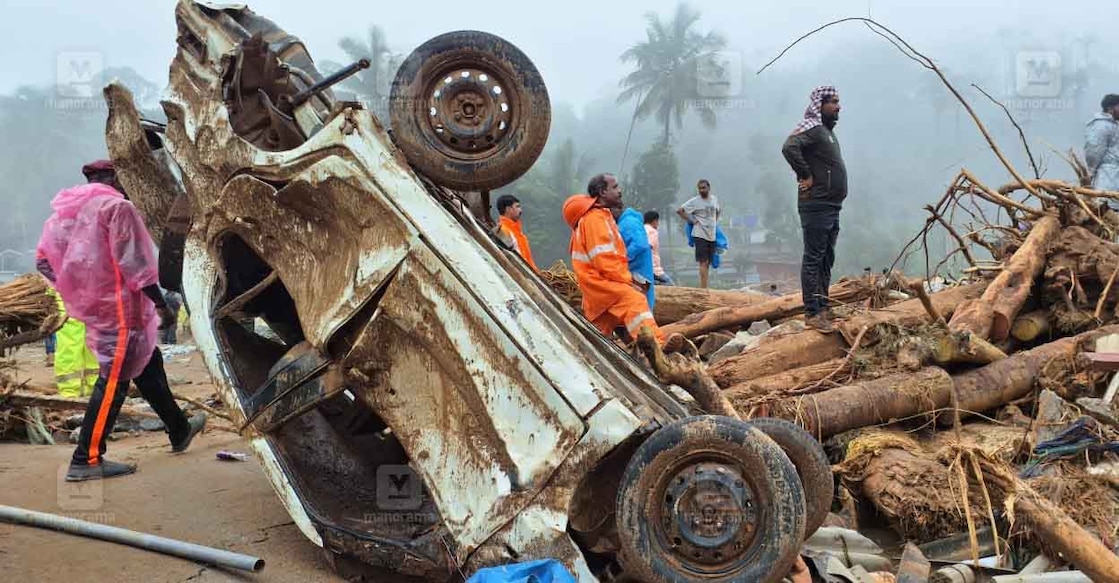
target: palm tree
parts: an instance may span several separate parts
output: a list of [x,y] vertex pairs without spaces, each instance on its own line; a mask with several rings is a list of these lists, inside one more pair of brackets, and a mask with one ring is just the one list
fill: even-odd
[[[667,143],[671,130],[671,123],[674,119],[678,129],[682,126],[684,113],[688,100],[695,99],[697,92],[697,67],[702,60],[712,57],[712,53],[725,47],[726,39],[714,31],[702,34],[693,29],[700,19],[700,12],[680,2],[672,19],[666,23],[655,13],[647,13],[647,39],[634,45],[620,56],[622,61],[635,63],[635,69],[621,81],[622,91],[618,98],[619,104],[637,97],[634,120],[642,120],[653,114],[663,126],[663,138]],[[707,108],[696,108],[697,113],[706,127],[715,127],[715,111]]]

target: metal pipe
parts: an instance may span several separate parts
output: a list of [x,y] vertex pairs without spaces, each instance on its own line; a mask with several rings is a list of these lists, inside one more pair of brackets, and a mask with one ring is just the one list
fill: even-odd
[[61,516],[8,506],[0,505],[0,520],[21,524],[51,529],[92,538],[129,545],[187,559],[206,564],[256,572],[261,571],[265,565],[264,560],[256,557],[213,548],[111,526],[97,524]]
[[1019,573],[1019,575],[1026,575],[1046,573],[1053,566],[1053,562],[1050,558],[1043,554],[1041,554],[1027,564]]
[[291,96],[283,95],[280,100],[288,112],[292,111],[309,99],[364,69],[370,68],[371,63],[369,59],[362,59],[326,77],[317,83]]
[[1092,583],[1092,579],[1080,571],[1062,571],[1054,572],[1025,575],[1015,575],[997,576],[992,578],[993,583]]

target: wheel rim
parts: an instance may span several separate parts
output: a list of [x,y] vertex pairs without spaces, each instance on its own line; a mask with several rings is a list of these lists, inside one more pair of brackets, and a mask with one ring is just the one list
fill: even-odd
[[506,92],[509,85],[496,73],[475,67],[455,67],[436,76],[425,88],[428,104],[423,127],[428,134],[434,137],[433,144],[446,155],[459,159],[470,160],[484,159],[502,146],[514,122],[515,108]]
[[665,547],[671,550],[674,559],[692,570],[707,574],[715,574],[732,569],[744,558],[755,538],[759,516],[759,504],[752,485],[732,460],[693,457],[683,460],[665,473],[655,499],[660,501],[656,524],[660,524]]

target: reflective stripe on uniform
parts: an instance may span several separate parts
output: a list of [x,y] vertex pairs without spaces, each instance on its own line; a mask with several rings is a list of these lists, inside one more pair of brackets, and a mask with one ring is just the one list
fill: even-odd
[[631,333],[638,328],[641,323],[646,320],[653,320],[653,316],[650,312],[646,311],[640,313],[632,319],[626,323],[627,331]]
[[615,246],[613,242],[601,244],[593,248],[588,252],[587,256],[590,260],[602,253],[616,251]]

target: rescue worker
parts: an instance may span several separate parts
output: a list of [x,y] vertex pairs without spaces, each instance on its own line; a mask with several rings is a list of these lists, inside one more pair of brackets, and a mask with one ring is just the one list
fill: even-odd
[[[54,374],[59,395],[70,398],[83,398],[91,395],[99,373],[99,366],[96,356],[86,345],[86,325],[72,316],[69,316],[55,334]],[[63,316],[68,316],[62,299],[55,290],[50,288],[49,292],[54,297]]]
[[646,289],[636,282],[630,271],[626,248],[610,209],[621,208],[621,191],[614,175],[601,174],[592,178],[588,185],[588,194],[579,194],[568,198],[563,205],[564,220],[572,230],[570,249],[573,270],[582,295],[582,307],[584,314],[600,332],[609,337],[618,326],[623,326],[631,338],[636,338],[639,328],[650,327],[659,345],[665,345],[665,336],[656,323],[645,295]]
[[650,310],[655,307],[655,288],[652,250],[644,226],[643,215],[632,208],[627,208],[623,211],[620,207],[611,210],[627,251],[628,267],[635,281],[646,289],[645,293]]
[[46,223],[37,250],[43,259],[39,267],[61,296],[68,312],[86,324],[86,343],[97,356],[100,372],[90,398],[66,478],[67,482],[108,478],[133,473],[137,466],[105,460],[106,441],[127,394],[128,381],[132,380],[166,426],[173,452],[183,452],[206,424],[205,414],[188,419],[173,398],[163,366],[163,358],[157,346],[157,328],[169,326],[173,318],[159,289],[155,247],[138,211],[122,193],[111,162],[102,160],[82,168],[91,183],[61,190],[52,201],[53,213]]
[[499,197],[496,203],[496,207],[499,214],[498,235],[502,242],[509,248],[517,252],[529,265],[534,271],[538,271],[533,259],[528,239],[523,232],[521,219],[523,211],[520,201],[513,195],[506,194]]

